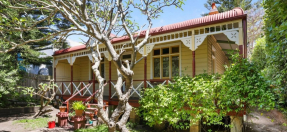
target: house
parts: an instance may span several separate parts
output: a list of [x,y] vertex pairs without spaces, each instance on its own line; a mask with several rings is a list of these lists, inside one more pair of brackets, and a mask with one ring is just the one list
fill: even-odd
[[[223,73],[225,69],[224,65],[229,64],[229,59],[230,55],[228,51],[238,49],[241,56],[246,58],[247,30],[247,16],[241,8],[236,8],[219,14],[214,5],[211,10],[210,15],[203,17],[169,25],[167,25],[151,29],[151,37],[147,45],[141,49],[137,56],[137,60],[143,59],[134,67],[134,88],[129,102],[133,107],[139,107],[138,101],[141,97],[140,90],[147,87],[153,87],[158,84],[170,83],[173,76],[182,75],[187,75],[194,76],[205,72],[210,73]],[[54,52],[54,78],[59,87],[57,90],[57,94],[65,99],[69,98],[73,94],[74,94],[82,88],[86,88],[73,99],[78,100],[84,99],[91,95],[97,90],[98,86],[91,68],[93,61],[89,50],[82,45],[60,50]],[[111,62],[111,57],[103,44],[98,46],[103,58],[100,66],[100,70],[107,83],[104,93],[104,100],[110,103],[108,105],[117,105],[117,99],[115,91],[113,87],[117,78],[115,66]],[[113,39],[114,49],[119,49],[126,43],[125,48],[127,52],[123,55],[123,60],[129,60],[131,57],[130,53],[131,47],[128,36]],[[123,92],[126,86],[123,86]]]

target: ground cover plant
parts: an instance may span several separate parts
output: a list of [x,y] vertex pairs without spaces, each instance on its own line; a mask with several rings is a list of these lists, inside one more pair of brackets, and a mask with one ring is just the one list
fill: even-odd
[[[90,128],[85,128],[76,130],[75,132],[107,132],[108,130],[108,126],[104,124],[101,125],[100,125]],[[149,132],[146,130],[135,129],[131,127],[129,127],[129,124],[133,124],[129,122],[128,121],[127,125],[130,132]]]
[[184,129],[189,127],[190,123],[184,123],[181,121],[190,121],[195,123],[201,119],[206,119],[203,123],[209,125],[213,124],[224,125],[221,121],[224,116],[231,112],[239,113],[244,111],[251,112],[249,108],[256,107],[268,110],[274,108],[275,104],[275,98],[272,89],[269,84],[260,73],[256,66],[252,63],[245,59],[240,58],[239,54],[233,55],[232,64],[228,67],[223,75],[214,75],[202,74],[192,78],[188,76],[176,77],[173,79],[173,83],[166,85],[160,85],[154,88],[149,88],[144,91],[144,95],[140,102],[140,106],[139,110],[147,124],[151,126],[165,122],[167,122],[171,125],[176,128]]
[[23,119],[14,121],[15,124],[19,124],[23,125],[25,129],[33,130],[39,128],[43,128],[47,127],[47,123],[48,123],[50,119],[48,118],[37,118],[35,119]]

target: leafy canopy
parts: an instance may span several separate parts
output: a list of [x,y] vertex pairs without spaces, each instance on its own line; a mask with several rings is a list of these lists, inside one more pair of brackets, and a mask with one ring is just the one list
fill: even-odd
[[277,87],[279,94],[279,103],[284,105],[286,109],[287,99],[287,58],[286,60],[287,54],[287,14],[286,16],[287,10],[287,1],[285,0],[264,0],[263,2],[263,6],[265,10],[264,20],[265,22],[265,29],[264,27],[266,38],[266,44],[265,49],[267,55],[266,72],[267,78],[268,78],[272,81],[273,85],[277,86]]

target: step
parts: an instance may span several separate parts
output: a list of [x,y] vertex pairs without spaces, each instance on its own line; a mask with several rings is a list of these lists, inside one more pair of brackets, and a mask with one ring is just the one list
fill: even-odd
[[93,124],[85,124],[85,126],[93,126]]
[[85,112],[85,116],[86,115],[94,114],[94,112]]
[[88,110],[95,111],[99,109],[95,108],[86,108],[86,110]]

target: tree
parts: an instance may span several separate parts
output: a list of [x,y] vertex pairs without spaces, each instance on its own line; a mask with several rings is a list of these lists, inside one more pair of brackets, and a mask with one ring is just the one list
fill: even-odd
[[[25,72],[23,68],[27,65],[32,64],[51,64],[52,57],[39,57],[45,53],[39,52],[46,49],[52,49],[52,41],[48,41],[44,40],[44,41],[30,43],[26,45],[20,46],[14,49],[7,53],[0,53],[0,79],[2,83],[0,85],[0,99],[1,107],[5,107],[10,105],[8,99],[12,99],[16,94],[15,88],[17,88],[17,84]],[[19,32],[11,32],[13,31],[3,29],[2,27],[12,25],[18,22],[23,22],[27,21],[24,16],[29,16],[33,19],[40,20],[44,17],[49,13],[44,11],[39,11],[27,10],[29,11],[21,10],[17,10],[9,8],[1,3],[0,4],[0,39],[1,37],[0,44],[0,51],[4,50],[11,47],[7,40],[9,40],[12,42],[18,42],[18,40],[23,40],[31,39],[40,38],[46,35],[55,31],[45,29],[25,31],[21,32],[21,36]],[[54,24],[53,27],[56,28],[63,28],[70,24],[65,21],[58,21],[64,19],[58,13],[53,19]],[[45,26],[47,27],[52,25],[47,22],[43,21],[35,26]],[[28,5],[28,2],[23,3]]]
[[263,1],[263,6],[265,10],[264,21],[265,25],[264,29],[266,37],[266,45],[267,61],[266,65],[267,69],[268,77],[273,83],[273,85],[278,86],[279,91],[280,95],[278,103],[286,108],[287,100],[287,58],[286,60],[287,52],[287,46],[286,48],[287,42],[287,15],[286,17],[287,9],[287,1],[283,0],[267,0]]
[[[15,32],[21,35],[21,32],[43,29],[54,29],[50,27],[37,27],[36,25],[44,21],[51,21],[51,18],[58,12],[70,22],[72,23],[70,28],[64,29],[57,29],[54,33],[46,35],[42,38],[16,41],[10,41],[7,36],[3,37],[4,40],[8,46],[1,52],[9,52],[18,47],[33,42],[38,42],[44,40],[48,40],[58,36],[57,42],[60,42],[64,40],[75,31],[81,32],[78,34],[81,34],[90,37],[89,43],[87,46],[90,50],[95,61],[94,65],[92,67],[99,85],[99,91],[96,98],[98,101],[99,116],[108,126],[110,131],[128,131],[126,124],[132,109],[128,102],[133,85],[133,76],[134,74],[133,69],[137,63],[136,59],[136,55],[143,46],[147,43],[150,36],[150,30],[152,26],[152,20],[159,17],[159,16],[163,11],[162,9],[167,6],[175,6],[180,8],[183,3],[183,0],[145,0],[137,1],[129,0],[125,1],[119,0],[51,0],[42,1],[36,0],[17,0],[13,1],[5,0],[0,2],[2,4],[12,9],[31,10],[43,10],[47,11],[51,14],[40,20],[33,20],[28,16],[24,16],[17,20],[11,25],[0,26],[0,30]],[[118,96],[119,102],[117,107],[109,119],[103,108],[103,102],[104,80],[101,76],[100,72],[98,69],[100,64],[101,56],[98,50],[98,44],[104,44],[112,58],[113,63],[117,69],[118,78],[115,87]],[[122,62],[121,57],[126,50],[121,49],[118,54],[112,45],[111,40],[116,37],[110,35],[112,32],[118,35],[126,35],[129,37],[132,48],[131,62],[124,61],[125,65]],[[132,10],[139,10],[146,18],[148,25],[145,31],[139,30],[135,28],[135,24],[130,19]],[[126,84],[127,89],[124,93],[120,90],[124,79]],[[30,1],[29,5],[19,4],[24,1]],[[143,38],[140,43],[136,44],[141,36]],[[1,18],[1,21],[6,21],[6,18]],[[23,18],[28,21],[22,22]]]
[[[24,65],[31,64],[51,64],[52,59],[53,58],[49,56],[45,57],[40,57],[40,55],[46,55],[40,51],[43,51],[41,50],[51,49],[53,48],[52,41],[48,41],[44,40],[43,41],[30,43],[25,46],[18,47],[9,53],[9,54],[13,54],[15,56],[20,55],[21,58],[23,58],[22,64]],[[31,17],[31,19],[40,20],[44,17],[49,15],[49,12],[44,11],[24,10],[19,10],[11,9],[2,4],[0,4],[1,9],[0,10],[0,16],[4,18],[6,18],[1,20],[6,20],[0,23],[2,26],[6,26],[10,24],[14,24],[18,19],[19,16],[20,18],[20,22],[24,22],[28,20],[24,17],[27,16]],[[40,38],[46,35],[47,34],[55,32],[53,31],[55,30],[45,29],[38,29],[40,30],[35,30],[25,31],[21,32],[21,35],[17,34],[18,33],[15,34],[12,32],[8,30],[1,30],[1,32],[0,36],[9,36],[9,39],[13,39],[14,41],[19,40],[24,40],[31,39]],[[64,20],[62,16],[58,13],[59,14],[56,14],[51,22],[45,21],[43,21],[34,26],[41,27],[47,27],[51,26],[51,23],[53,23],[53,28],[64,28],[69,27],[70,23]],[[67,43],[63,43],[64,48],[68,47],[66,46]],[[28,1],[22,3],[25,4],[29,5]]]
[[0,74],[0,107],[5,107],[9,105],[8,99],[14,96],[15,94],[15,89],[17,85],[17,81],[19,80],[19,77],[17,73],[17,69],[15,69],[15,63],[12,62],[14,61],[10,61],[11,59],[14,60],[14,56],[7,54],[0,53]]
[[[251,5],[252,0],[207,0],[207,1],[204,5],[209,11],[211,8],[212,3],[214,3],[218,5],[217,8],[220,14],[222,12],[231,10],[236,7],[240,7],[244,10],[248,10],[251,9],[252,5],[252,3]],[[202,14],[202,16],[205,16],[209,14],[207,12],[206,14]]]
[[257,40],[259,38],[263,36],[264,34],[264,22],[263,18],[264,14],[264,10],[262,6],[261,5],[262,0],[258,0],[251,9],[250,9],[246,11],[247,15],[247,35],[248,35],[247,39],[248,43],[247,52],[248,56],[252,55],[253,50],[254,46],[254,44]]
[[265,47],[266,43],[265,41],[265,37],[261,37],[263,38],[260,38],[256,40],[256,44],[253,49],[253,53],[250,58],[251,61],[256,65],[257,65],[258,69],[262,70],[266,68],[267,60],[266,62],[267,58]]

